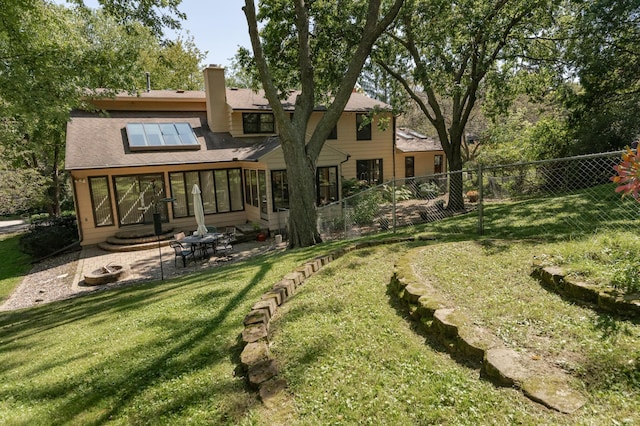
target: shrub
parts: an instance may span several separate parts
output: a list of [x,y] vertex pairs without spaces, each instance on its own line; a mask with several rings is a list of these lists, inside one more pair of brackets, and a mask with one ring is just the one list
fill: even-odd
[[[396,187],[395,193],[395,201],[404,201],[413,199],[414,197],[412,190],[406,185]],[[393,186],[384,184],[382,188],[384,199],[389,202],[393,202]]]
[[379,211],[379,207],[383,202],[383,196],[378,192],[373,190],[359,194],[355,198],[355,204],[352,218],[355,224],[364,225],[371,224],[378,215]]
[[30,255],[35,258],[41,258],[51,254],[78,241],[79,239],[75,216],[64,216],[60,217],[43,218],[32,221],[29,230],[21,237],[19,246],[21,251]]
[[419,185],[419,192],[421,196],[425,198],[430,199],[436,198],[439,194],[439,190],[438,185],[434,182],[426,182]]

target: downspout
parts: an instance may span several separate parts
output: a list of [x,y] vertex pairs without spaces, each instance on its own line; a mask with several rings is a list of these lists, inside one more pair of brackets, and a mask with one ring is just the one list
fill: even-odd
[[342,220],[344,225],[344,238],[348,237],[347,236],[346,210],[347,205],[346,204],[346,200],[344,200],[342,192],[342,164],[346,163],[350,159],[351,155],[347,152],[346,160],[339,162],[340,170],[340,175],[339,196],[340,200]]
[[72,174],[73,173],[69,173],[70,178],[72,182],[74,203],[74,207],[76,216],[76,224],[78,232],[78,243],[82,243],[83,239],[83,235],[82,218],[80,217],[80,213],[77,200],[78,200],[77,191],[77,186],[78,184]]

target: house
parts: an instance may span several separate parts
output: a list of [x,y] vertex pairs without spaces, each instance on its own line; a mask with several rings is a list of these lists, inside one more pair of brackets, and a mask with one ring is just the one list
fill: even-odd
[[[148,91],[136,95],[120,94],[112,98],[91,101],[100,112],[73,111],[67,129],[65,168],[71,176],[82,245],[99,244],[123,230],[148,229],[153,222],[153,212],[159,213],[166,227],[188,231],[196,228],[192,191],[195,183],[201,189],[207,225],[219,227],[255,224],[266,230],[282,229],[286,223],[289,200],[286,166],[278,137],[278,130],[268,102],[262,94],[246,89],[225,88],[224,69],[210,65],[204,70],[205,91]],[[359,93],[353,93],[338,123],[323,147],[317,163],[316,202],[320,205],[341,199],[341,180],[356,178],[379,184],[394,177],[396,156],[393,126],[378,126],[378,121],[383,119],[394,122],[389,106]],[[321,106],[311,116],[310,130],[316,125],[324,112]],[[293,96],[282,103],[293,115],[295,97]],[[365,117],[374,110],[380,110],[368,125]],[[420,153],[411,151],[417,164]]]
[[398,127],[396,130],[395,144],[396,160],[396,177],[400,179],[403,178],[409,178],[445,173],[446,171],[445,155],[441,144],[438,140],[428,137],[413,130],[406,128]]

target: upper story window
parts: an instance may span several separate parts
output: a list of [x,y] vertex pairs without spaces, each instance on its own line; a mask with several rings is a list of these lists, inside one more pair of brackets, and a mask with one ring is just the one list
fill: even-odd
[[362,113],[358,113],[356,116],[356,124],[357,140],[371,140],[372,138],[371,121],[368,119],[367,114]]
[[334,126],[331,132],[327,138],[329,140],[337,140],[338,138],[337,130],[337,126],[338,125]]
[[275,124],[274,115],[271,113],[242,113],[243,123],[243,131],[245,134],[268,133],[275,133]]

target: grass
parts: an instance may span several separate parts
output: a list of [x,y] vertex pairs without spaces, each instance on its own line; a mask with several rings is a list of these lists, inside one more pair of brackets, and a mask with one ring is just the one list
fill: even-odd
[[[175,279],[132,286],[26,310],[0,313],[0,424],[16,425],[83,424],[212,424],[231,425],[302,424],[583,424],[638,423],[640,416],[632,409],[640,403],[639,326],[634,322],[602,314],[549,293],[528,276],[533,260],[562,264],[597,281],[608,267],[596,254],[634,246],[624,234],[606,230],[599,234],[574,233],[569,221],[549,218],[573,215],[570,203],[548,215],[544,208],[558,209],[558,205],[531,200],[487,206],[485,213],[492,240],[475,236],[475,219],[465,215],[418,230],[439,237],[438,241],[400,244],[359,250],[330,263],[305,283],[298,294],[284,305],[272,323],[272,347],[288,385],[288,398],[281,407],[264,408],[238,369],[242,320],[254,302],[277,281],[301,263],[344,243],[333,243],[258,258]],[[419,332],[386,290],[396,258],[411,255],[417,273],[428,279],[479,324],[495,332],[507,345],[524,348],[564,368],[588,398],[587,406],[570,416],[545,409],[512,389],[497,388],[479,377],[478,371],[454,362],[444,350]],[[3,280],[19,280],[24,268],[2,273]],[[11,246],[10,238],[0,241],[0,250]],[[607,228],[603,222],[594,222],[594,227]],[[496,223],[506,227],[497,234]]]
[[196,274],[168,281],[150,283],[26,310],[0,314],[0,408],[0,423],[40,425],[61,424],[178,424],[188,422],[199,424],[237,424],[256,407],[255,394],[246,390],[244,379],[236,374],[242,320],[250,308],[271,285],[314,252],[301,250],[274,257],[265,256],[249,261],[217,268],[215,272]]
[[19,241],[19,234],[6,234],[0,236],[0,259],[4,259],[0,264],[0,305],[6,300],[21,281],[23,276],[27,273],[31,266],[29,262],[31,260],[29,256],[19,251],[18,247]]

